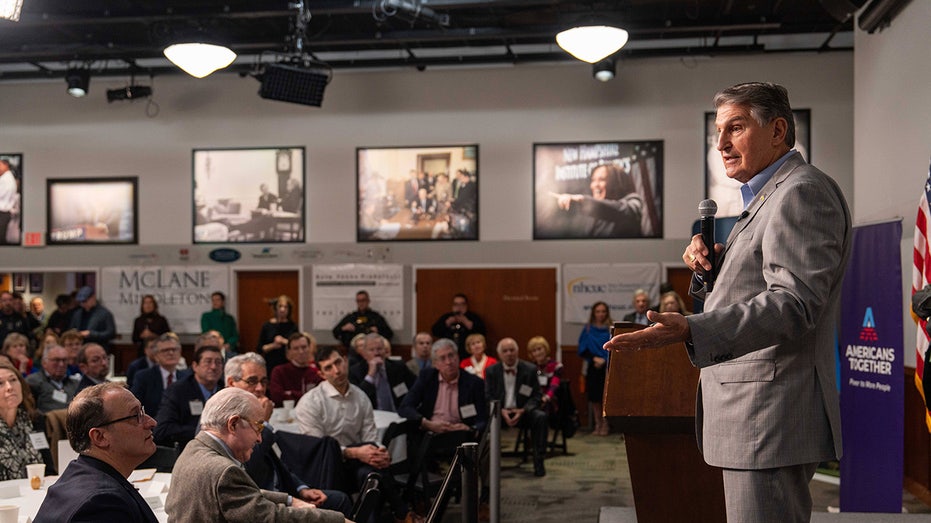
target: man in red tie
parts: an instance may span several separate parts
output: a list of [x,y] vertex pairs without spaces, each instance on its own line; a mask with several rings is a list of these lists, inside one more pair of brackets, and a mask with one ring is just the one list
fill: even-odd
[[160,336],[156,342],[155,357],[158,365],[139,371],[135,374],[131,390],[142,404],[146,411],[153,414],[157,413],[165,390],[176,381],[184,378],[191,373],[191,369],[177,370],[181,357],[181,344],[176,334],[168,332]]

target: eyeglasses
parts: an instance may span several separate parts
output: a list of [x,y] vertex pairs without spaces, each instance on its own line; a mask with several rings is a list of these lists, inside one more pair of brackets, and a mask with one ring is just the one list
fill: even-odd
[[139,412],[134,414],[129,415],[124,417],[109,421],[99,425],[94,428],[101,428],[113,424],[121,422],[136,419],[136,424],[141,426],[144,422],[147,416],[145,412],[144,406],[141,406]]
[[181,351],[181,349],[176,347],[169,347],[165,348],[162,348],[157,351],[160,353],[177,353]]
[[257,434],[261,435],[265,426],[265,421],[253,421],[247,418],[242,417],[243,420],[249,423],[252,428]]
[[254,376],[247,379],[239,378],[235,380],[246,383],[248,386],[253,387],[260,383],[267,388],[270,382],[268,378],[262,378],[260,379]]
[[51,363],[58,364],[66,364],[69,360],[65,358],[50,358],[47,360]]

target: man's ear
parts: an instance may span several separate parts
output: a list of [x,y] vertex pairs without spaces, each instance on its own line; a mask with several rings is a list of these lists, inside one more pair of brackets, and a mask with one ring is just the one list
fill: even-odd
[[90,429],[88,434],[91,442],[91,446],[103,449],[108,449],[111,443],[109,432],[101,428],[94,427]]
[[780,144],[784,142],[788,129],[788,125],[786,119],[781,117],[777,117],[773,122],[773,144]]

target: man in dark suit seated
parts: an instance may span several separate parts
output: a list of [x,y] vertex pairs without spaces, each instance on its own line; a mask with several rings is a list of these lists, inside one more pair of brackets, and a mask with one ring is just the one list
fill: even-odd
[[402,401],[414,383],[416,378],[402,362],[392,360],[387,358],[385,348],[387,341],[381,334],[371,333],[366,335],[361,355],[364,359],[350,368],[350,382],[362,389],[372,402],[373,409],[389,411],[397,411]]
[[292,497],[286,493],[261,490],[241,466],[250,459],[256,445],[262,438],[264,410],[256,396],[237,388],[227,388],[212,396],[205,405],[202,418],[202,429],[180,455],[173,470],[171,487],[166,500],[165,509],[170,521],[213,522],[219,521],[344,523],[348,521],[341,513],[316,508],[301,499]]
[[650,323],[647,317],[647,311],[649,310],[650,302],[648,293],[642,289],[638,289],[634,291],[632,302],[634,311],[624,316],[622,321],[646,325]]
[[266,362],[258,353],[249,352],[232,358],[225,365],[225,373],[226,386],[242,389],[256,396],[263,408],[265,425],[262,432],[262,439],[257,445],[250,458],[244,465],[248,474],[259,487],[268,490],[287,493],[322,508],[341,512],[348,518],[352,509],[352,502],[348,495],[338,490],[321,490],[311,487],[308,483],[292,473],[276,452],[276,433],[268,421],[274,406],[266,394],[269,381],[267,377]]
[[533,445],[534,474],[538,477],[545,476],[544,457],[547,447],[547,437],[548,427],[546,414],[541,408],[541,395],[536,365],[519,359],[517,342],[512,338],[504,338],[497,344],[497,351],[500,361],[486,369],[485,378],[486,397],[489,401],[498,400],[501,405],[501,419],[509,427],[530,428]]
[[152,414],[157,414],[165,390],[174,383],[192,374],[190,369],[176,370],[181,356],[181,344],[176,334],[170,332],[160,335],[156,342],[155,357],[158,363],[156,366],[137,372],[130,390],[139,400],[145,409]]
[[25,380],[30,387],[36,403],[36,408],[43,413],[66,408],[75,396],[79,380],[78,376],[70,377],[66,376],[68,356],[66,349],[57,345],[49,348],[45,351],[41,364],[43,369],[28,376]]
[[130,363],[126,371],[126,382],[129,389],[133,387],[135,376],[138,372],[149,368],[159,366],[156,358],[157,350],[156,344],[159,336],[151,335],[149,336],[144,336],[142,342],[144,350],[144,354],[140,357]]
[[155,425],[154,419],[147,415],[138,400],[120,384],[104,383],[86,389],[77,395],[69,407],[67,417],[69,443],[80,456],[69,465],[59,479],[50,488],[33,522],[40,523],[57,523],[65,521],[126,521],[154,523],[158,520],[147,503],[127,479],[134,469],[156,451],[150,432]]
[[165,392],[156,417],[158,424],[154,431],[155,440],[158,445],[171,446],[177,443],[182,449],[194,436],[206,401],[223,386],[220,380],[223,370],[223,357],[219,347],[206,345],[196,349],[192,366],[193,374],[173,384]]
[[77,388],[78,393],[84,389],[107,381],[106,377],[109,373],[109,359],[107,354],[103,347],[96,343],[89,343],[82,346],[79,350],[77,356],[78,365],[82,376]]

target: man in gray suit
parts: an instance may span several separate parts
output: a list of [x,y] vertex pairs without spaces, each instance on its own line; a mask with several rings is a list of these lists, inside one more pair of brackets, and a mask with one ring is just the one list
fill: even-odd
[[256,443],[261,442],[264,423],[264,408],[253,394],[238,388],[226,388],[207,399],[200,421],[202,429],[186,447],[175,464],[172,484],[167,497],[165,508],[170,520],[182,522],[231,521],[342,523],[348,522],[341,513],[317,508],[286,493],[260,490],[242,467],[250,458]]
[[728,521],[810,521],[811,499],[808,484],[819,462],[841,457],[840,419],[835,379],[834,331],[839,309],[839,296],[850,247],[850,215],[841,190],[832,179],[804,161],[794,149],[794,123],[786,89],[775,84],[754,83],[735,85],[715,95],[718,144],[728,176],[741,182],[745,208],[724,246],[715,244],[719,274],[712,292],[705,292],[701,276],[712,268],[700,234],[693,237],[682,258],[694,272],[692,295],[705,300],[704,313],[685,317],[675,313],[648,313],[655,326],[612,338],[605,349],[651,348],[684,341],[692,363],[701,369],[696,418],[698,442],[707,464],[723,468]]

